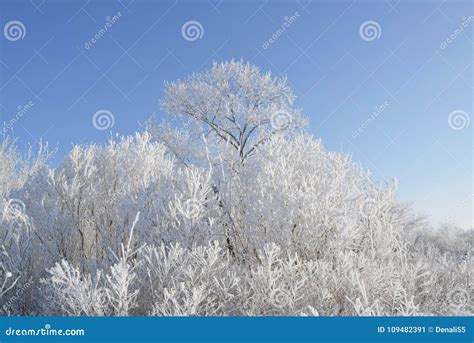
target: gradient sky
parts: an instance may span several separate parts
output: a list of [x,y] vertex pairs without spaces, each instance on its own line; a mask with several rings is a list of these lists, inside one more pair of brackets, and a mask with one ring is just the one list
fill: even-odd
[[[241,58],[277,75],[286,75],[298,98],[296,103],[310,120],[309,131],[330,150],[352,153],[354,159],[373,172],[375,180],[388,182],[395,177],[399,180],[399,198],[412,203],[416,210],[431,216],[433,222],[450,221],[465,227],[473,225],[472,123],[467,125],[473,115],[473,6],[471,1],[153,1],[98,1],[0,0],[0,23],[2,28],[12,21],[20,21],[25,29],[24,36],[16,37],[4,32],[0,39],[0,123],[9,123],[21,149],[42,139],[59,148],[52,163],[59,161],[75,143],[106,142],[111,130],[96,130],[91,119],[98,110],[109,110],[115,118],[113,133],[130,134],[139,129],[139,123],[152,114],[165,117],[157,105],[162,97],[163,83],[209,67],[213,62]],[[202,26],[202,37],[192,41],[183,38],[182,26],[192,19]],[[115,15],[122,15],[88,50],[84,45]],[[376,22],[379,28],[374,37],[361,34],[360,26],[369,21]],[[33,104],[21,115],[17,115],[18,107]],[[284,32],[278,30],[293,16]],[[449,122],[449,116],[453,111],[458,118]],[[274,34],[276,39],[268,44]]]

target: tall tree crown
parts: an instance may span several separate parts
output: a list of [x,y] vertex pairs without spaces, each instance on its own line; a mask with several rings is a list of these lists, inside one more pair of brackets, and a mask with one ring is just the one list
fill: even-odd
[[225,142],[231,146],[237,151],[242,162],[254,153],[258,146],[265,143],[272,136],[277,133],[293,131],[302,128],[306,125],[306,119],[301,115],[300,110],[292,106],[295,97],[285,78],[275,78],[270,72],[262,73],[258,67],[241,61],[231,61],[222,63],[214,63],[211,69],[198,73],[194,73],[187,78],[166,84],[164,99],[161,104],[164,110],[185,120],[190,120],[195,123],[194,127],[201,131],[207,136],[215,137],[220,142]]

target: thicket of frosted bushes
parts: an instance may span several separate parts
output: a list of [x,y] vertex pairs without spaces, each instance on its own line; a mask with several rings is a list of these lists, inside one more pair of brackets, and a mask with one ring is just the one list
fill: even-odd
[[49,152],[45,146],[36,155],[19,156],[12,140],[5,137],[0,146],[0,310],[3,315],[404,315],[473,315],[473,232],[450,227],[435,229],[396,199],[396,185],[375,185],[369,174],[347,156],[325,151],[320,142],[301,131],[306,121],[292,104],[294,96],[284,80],[278,80],[250,65],[232,61],[214,65],[210,70],[167,85],[162,108],[185,121],[184,130],[151,119],[144,124],[143,132],[110,141],[106,146],[90,145],[76,146],[55,169],[48,165]]

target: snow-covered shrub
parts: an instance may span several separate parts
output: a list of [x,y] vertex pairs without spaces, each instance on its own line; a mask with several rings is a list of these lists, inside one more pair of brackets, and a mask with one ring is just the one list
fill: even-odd
[[58,168],[50,171],[39,184],[41,188],[24,189],[23,197],[26,205],[40,215],[33,217],[34,225],[44,231],[42,235],[49,237],[55,254],[74,262],[89,265],[93,268],[97,264],[115,259],[110,251],[118,255],[120,251],[120,245],[127,240],[128,229],[138,211],[142,215],[136,231],[136,240],[149,243],[170,242],[176,241],[202,243],[209,239],[209,223],[204,218],[210,201],[207,197],[210,189],[206,184],[209,174],[201,168],[185,168],[179,167],[161,144],[151,142],[149,134],[145,133],[110,142],[108,146],[102,147],[96,145],[84,146],[76,146]]
[[56,168],[46,166],[47,150],[21,157],[7,138],[0,146],[0,303],[3,314],[104,315],[473,315],[473,232],[444,227],[436,230],[396,198],[396,184],[377,184],[368,172],[346,155],[326,151],[320,141],[300,131],[306,122],[299,109],[293,107],[294,96],[285,80],[261,73],[255,66],[233,61],[214,65],[210,70],[167,85],[163,108],[184,121],[184,128],[175,128],[152,119],[146,122],[144,132],[111,140],[106,146],[92,145],[75,146]]
[[75,316],[84,315],[95,316],[100,315],[104,315],[105,302],[106,296],[105,291],[99,284],[102,279],[102,273],[99,272],[94,276],[82,273],[78,267],[71,266],[67,261],[63,260],[48,271],[52,277],[44,282],[46,288],[45,292],[52,303],[46,303],[50,306],[47,310],[56,315],[71,315]]
[[38,280],[38,262],[41,258],[41,252],[37,250],[38,234],[31,218],[35,213],[26,206],[22,194],[22,190],[27,182],[36,175],[45,169],[45,163],[49,156],[47,146],[41,144],[37,155],[33,154],[32,149],[28,150],[25,156],[21,156],[15,148],[14,141],[5,136],[0,144],[0,313],[7,314],[27,314],[31,309],[36,289],[31,285]]
[[127,244],[121,244],[121,255],[116,257],[116,263],[111,265],[107,274],[98,269],[94,276],[71,265],[65,260],[60,261],[52,268],[48,270],[51,278],[42,280],[43,285],[51,285],[51,289],[46,286],[46,296],[55,306],[46,307],[46,311],[50,311],[57,314],[71,315],[75,316],[84,315],[92,315],[96,316],[109,315],[125,316],[130,314],[130,310],[135,307],[138,290],[134,288],[137,281],[137,275],[135,271],[140,264],[133,258],[140,249],[133,251],[132,246],[133,232],[138,221],[139,215],[138,213],[132,225]]
[[279,136],[272,137],[259,151],[258,155],[248,163],[247,168],[229,186],[220,192],[222,198],[228,196],[225,202],[234,205],[228,211],[233,223],[238,223],[237,244],[241,242],[243,251],[252,250],[270,242],[275,242],[282,246],[298,252],[303,257],[322,258],[340,249],[354,250],[369,254],[374,258],[390,251],[400,230],[400,226],[396,222],[394,188],[378,189],[370,179],[370,175],[365,172],[347,156],[325,152],[319,141],[302,135],[293,137]]
[[151,315],[225,315],[238,313],[236,300],[239,295],[240,280],[228,256],[223,253],[218,243],[215,241],[204,247],[195,247],[190,250],[184,249],[179,245],[151,247],[145,250],[144,259],[146,260],[147,282],[153,293],[154,304],[151,311]]

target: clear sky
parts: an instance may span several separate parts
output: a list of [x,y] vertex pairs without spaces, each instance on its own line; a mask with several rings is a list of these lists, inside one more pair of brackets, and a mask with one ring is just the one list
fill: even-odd
[[[402,201],[411,201],[416,209],[431,216],[434,222],[451,221],[466,227],[473,225],[473,147],[472,143],[473,129],[473,36],[474,14],[472,1],[249,1],[180,1],[122,0],[118,1],[0,0],[0,22],[3,34],[0,38],[0,122],[12,129],[21,149],[42,139],[59,148],[53,163],[59,161],[75,143],[104,142],[113,133],[130,134],[139,129],[139,123],[152,114],[164,116],[158,105],[163,93],[163,83],[209,67],[213,62],[241,58],[277,75],[286,75],[298,98],[296,104],[310,120],[309,132],[322,139],[328,150],[348,152],[380,181],[399,180],[399,196]],[[109,111],[114,116],[114,125],[108,130],[97,130],[92,121],[93,114],[101,110]],[[189,31],[181,29],[190,21],[197,21],[189,24]]]

